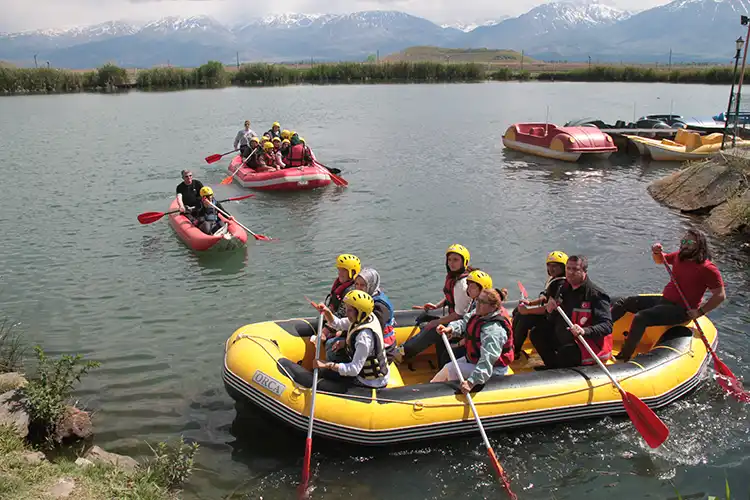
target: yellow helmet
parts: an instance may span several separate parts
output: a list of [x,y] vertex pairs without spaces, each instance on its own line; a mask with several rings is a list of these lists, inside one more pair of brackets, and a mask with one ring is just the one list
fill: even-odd
[[272,138],[272,143],[276,142],[278,142],[276,141],[281,142],[281,139],[280,138],[275,136],[275,137]]
[[274,149],[274,146],[272,142],[265,142],[263,145],[264,150],[269,150]]
[[272,124],[272,128],[275,127],[280,127],[280,123],[277,121]]
[[474,270],[469,274],[467,278],[467,282],[473,282],[480,286],[484,290],[493,289],[493,282],[491,276],[485,272],[480,270]]
[[352,307],[358,311],[357,322],[361,322],[374,311],[374,301],[372,297],[365,292],[358,290],[351,290],[344,296],[343,303]]
[[250,142],[253,142],[260,143],[260,139],[258,137],[254,136],[250,139],[249,143]]
[[359,273],[361,268],[361,262],[359,258],[354,255],[350,254],[342,254],[338,256],[336,263],[336,267],[339,269],[344,269],[348,271],[350,279],[354,279]]
[[270,137],[268,134],[264,134],[262,137],[265,143],[265,141],[270,141],[271,138]]
[[549,253],[546,259],[546,264],[553,263],[558,263],[563,265],[567,265],[568,257],[566,254],[561,251],[554,251]]
[[213,196],[214,192],[210,186],[205,186],[200,189],[199,194],[202,197],[206,197]]
[[463,263],[464,267],[468,267],[470,260],[470,253],[468,249],[462,245],[458,244],[454,244],[449,246],[445,253],[446,253],[446,257],[451,253],[455,253],[463,257],[464,262]]
[[281,137],[284,139],[288,139],[291,137],[291,133],[290,131],[285,129],[281,133]]
[[301,143],[305,143],[305,139],[303,137],[299,137],[299,139]]
[[290,144],[290,140],[288,139],[284,139],[280,142],[282,142],[282,144]]

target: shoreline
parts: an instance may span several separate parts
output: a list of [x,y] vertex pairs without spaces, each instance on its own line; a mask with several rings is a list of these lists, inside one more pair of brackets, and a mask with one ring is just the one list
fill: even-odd
[[[402,62],[363,63],[329,63],[298,67],[262,63],[246,64],[231,70],[215,60],[196,68],[157,67],[149,69],[131,70],[108,64],[94,70],[73,70],[49,68],[0,68],[0,95],[41,95],[90,92],[103,93],[126,92],[130,90],[149,91],[163,91],[236,87],[270,87],[307,84],[316,85],[438,83],[481,83],[493,81],[592,82],[620,82],[729,85],[734,75],[730,66],[660,68],[639,66],[596,65],[585,68],[576,67],[561,69],[530,71],[518,66],[493,67],[482,63]],[[745,79],[750,82],[750,73]]]

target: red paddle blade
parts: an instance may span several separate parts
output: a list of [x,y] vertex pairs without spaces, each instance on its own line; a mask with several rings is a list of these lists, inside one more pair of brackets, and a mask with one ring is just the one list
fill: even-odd
[[528,297],[528,294],[523,284],[519,280],[517,283],[519,290],[524,299]]
[[233,180],[233,176],[227,176],[229,177],[225,177],[220,183],[220,184],[225,185],[231,184],[232,180]]
[[348,182],[344,179],[330,172],[328,172],[330,177],[336,185],[341,186],[348,186]]
[[499,480],[502,486],[508,495],[511,500],[517,500],[517,496],[511,489],[510,483],[504,470],[500,464],[492,448],[488,446],[487,450],[494,469]]
[[271,238],[261,234],[255,234],[253,235],[256,240],[263,241],[277,241],[277,239],[275,238]]
[[159,220],[167,214],[163,212],[146,212],[138,215],[137,217],[138,221],[142,224],[149,224],[155,222]]
[[625,408],[630,418],[637,430],[651,448],[657,448],[669,437],[669,430],[662,420],[644,403],[636,396],[625,391],[622,395]]
[[214,154],[205,158],[205,161],[209,164],[214,163],[218,161],[222,158],[222,155],[218,154]]
[[750,400],[750,394],[744,390],[742,384],[728,367],[718,357],[714,355],[714,368],[717,373],[716,379],[718,384],[728,393],[739,401],[748,403]]
[[226,200],[224,201],[237,201],[249,198],[255,196],[255,194],[249,194],[247,195],[229,198]]
[[308,483],[309,485],[310,473],[311,452],[312,444],[312,438],[308,437],[306,440],[304,461],[303,464],[302,479],[300,484],[298,488],[298,496],[300,500],[308,498],[309,494]]

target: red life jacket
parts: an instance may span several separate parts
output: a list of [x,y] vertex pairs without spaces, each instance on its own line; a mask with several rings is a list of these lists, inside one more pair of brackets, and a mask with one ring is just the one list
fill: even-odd
[[305,148],[302,143],[290,147],[287,157],[287,166],[292,167],[300,167],[306,165],[305,158]]
[[445,305],[448,306],[449,313],[453,313],[455,310],[455,305],[454,288],[456,283],[460,280],[468,276],[469,273],[465,272],[456,277],[451,276],[451,274],[447,274],[443,290],[444,295],[445,299]]
[[339,309],[342,302],[345,294],[348,288],[354,284],[354,280],[350,280],[342,283],[337,277],[331,288],[331,291],[327,297],[329,309],[335,314],[338,309]]
[[275,153],[264,153],[263,158],[265,165],[271,167],[275,166]]
[[475,364],[479,361],[481,346],[481,329],[483,325],[490,323],[497,323],[506,330],[508,337],[502,348],[501,354],[493,366],[508,366],[513,362],[514,358],[513,335],[511,320],[508,312],[503,306],[500,311],[500,314],[490,319],[481,318],[476,314],[469,319],[466,329],[466,340],[465,344],[466,352],[465,358],[471,363]]
[[[591,338],[584,336],[580,337],[589,345],[600,360],[605,361],[609,360],[612,354],[613,342],[612,333],[603,337]],[[579,308],[574,308],[571,314],[570,318],[573,323],[582,327],[590,326],[593,316],[591,303],[587,301],[583,301]],[[586,349],[579,344],[578,346],[581,352],[582,365],[591,365],[596,364],[594,360]]]

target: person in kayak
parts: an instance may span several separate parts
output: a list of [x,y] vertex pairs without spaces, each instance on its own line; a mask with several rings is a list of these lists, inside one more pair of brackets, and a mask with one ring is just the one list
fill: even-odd
[[[612,320],[616,321],[623,317],[626,312],[634,313],[624,344],[617,356],[618,360],[627,361],[632,357],[647,327],[652,326],[668,326],[677,325],[700,317],[717,308],[726,298],[724,283],[720,272],[711,259],[710,249],[705,235],[697,230],[689,229],[682,238],[678,252],[663,254],[662,243],[655,243],[652,247],[652,257],[655,264],[662,265],[665,261],[672,266],[674,278],[688,301],[688,309],[684,304],[677,288],[671,279],[663,290],[661,296],[633,296],[621,298],[615,301],[612,308]],[[701,303],[707,289],[712,296],[706,301]]]
[[276,154],[274,150],[274,146],[272,142],[265,142],[263,146],[264,151],[263,158],[263,162],[265,167],[267,168],[266,171],[274,171],[278,170],[277,165],[277,159]]
[[422,308],[426,311],[447,307],[448,313],[421,326],[421,331],[416,335],[397,348],[396,357],[397,362],[407,362],[430,346],[435,344],[438,355],[438,361],[441,367],[449,361],[436,327],[441,324],[446,324],[459,319],[469,312],[471,301],[467,291],[468,284],[467,278],[474,269],[469,266],[470,254],[467,248],[459,244],[452,244],[445,252],[446,258],[445,262],[447,273],[443,289],[444,298],[436,304],[430,303],[424,304]]
[[236,135],[233,146],[235,150],[239,147],[243,160],[251,153],[250,139],[257,135],[250,127],[251,123],[250,120],[245,120],[244,124],[244,128],[239,131]]
[[224,208],[219,201],[214,198],[214,194],[211,187],[205,186],[200,191],[201,200],[198,206],[193,212],[196,222],[197,227],[210,236],[223,226],[223,223],[219,217],[219,208],[227,214],[226,218],[230,221],[234,219]]
[[280,138],[281,136],[281,131],[280,124],[278,121],[273,123],[271,129],[264,134],[268,136],[272,139],[275,138]]
[[[380,275],[374,268],[362,268],[354,282],[354,288],[369,294],[374,299],[374,313],[381,325],[386,353],[389,362],[393,359],[395,348],[395,310],[390,300],[380,287]],[[331,353],[341,351],[345,342],[340,333],[347,331],[350,325],[350,320],[347,316],[339,317],[335,316],[325,304],[317,304],[316,310],[324,314],[330,328],[337,331],[337,335],[327,341],[327,359],[332,359]]]
[[176,188],[176,198],[180,212],[181,213],[186,215],[189,219],[193,216],[189,213],[192,208],[197,207],[200,201],[200,190],[205,186],[199,181],[193,179],[193,172],[190,170],[181,170],[181,176],[183,180]]
[[531,301],[527,298],[520,301],[519,305],[513,312],[512,323],[514,338],[514,359],[519,359],[522,352],[522,347],[532,329],[546,321],[546,311],[544,306],[549,298],[555,297],[565,279],[565,266],[569,257],[563,252],[559,251],[553,251],[546,257],[546,269],[548,276],[544,291],[541,292],[538,298]]
[[374,314],[374,300],[368,293],[358,290],[352,290],[346,294],[342,301],[344,305],[346,315],[350,323],[345,340],[346,362],[314,360],[314,366],[322,370],[320,375],[324,378],[373,388],[384,388],[389,382],[389,370],[385,350],[381,324]]
[[290,139],[290,148],[285,163],[287,167],[295,167],[300,168],[312,164],[312,159],[308,150],[295,132]]
[[[466,354],[457,360],[458,368],[465,380],[459,388],[466,395],[477,385],[484,384],[493,376],[505,376],[514,357],[512,328],[510,315],[502,304],[503,299],[498,291],[493,289],[484,289],[478,297],[476,309],[462,318],[437,327],[437,333],[449,336],[459,336],[465,333],[464,345]],[[456,368],[452,363],[444,366],[433,378],[431,382],[444,382],[458,379]]]
[[[589,279],[587,274],[588,260],[585,256],[569,256],[566,266],[566,278],[555,297],[549,298],[545,305],[549,320],[533,329],[530,335],[531,341],[547,368],[566,368],[584,365],[591,365],[595,363],[586,349],[577,344],[580,338],[589,345],[600,360],[604,362],[610,359],[612,351],[612,321],[609,296]],[[574,324],[572,329],[556,310],[558,304]]]

